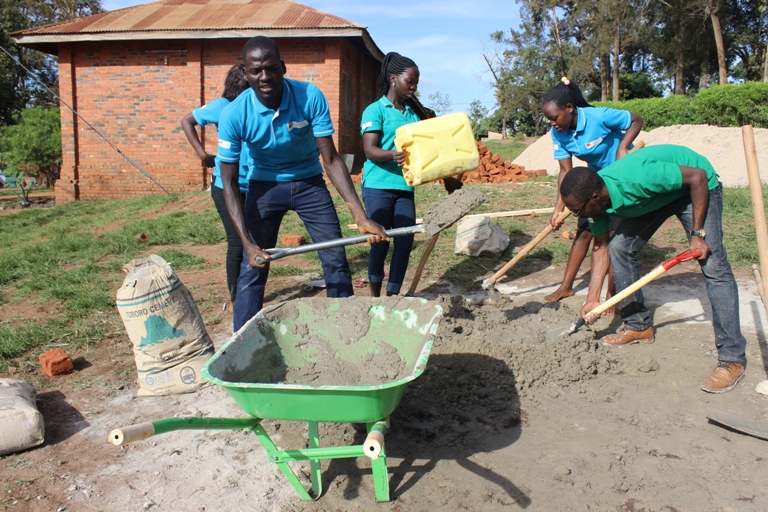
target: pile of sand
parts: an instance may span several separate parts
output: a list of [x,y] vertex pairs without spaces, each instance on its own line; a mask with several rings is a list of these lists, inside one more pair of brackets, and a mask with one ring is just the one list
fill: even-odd
[[[748,186],[745,156],[741,128],[724,128],[707,125],[676,125],[665,127],[660,127],[648,132],[643,131],[636,139],[644,141],[646,145],[661,144],[675,144],[685,146],[707,157],[713,165],[725,186]],[[548,133],[526,149],[513,163],[532,169],[546,169],[549,175],[557,175],[560,166],[554,159],[551,138]],[[768,182],[768,129],[755,128],[754,133],[762,182]],[[574,166],[586,164],[582,161],[574,158]]]

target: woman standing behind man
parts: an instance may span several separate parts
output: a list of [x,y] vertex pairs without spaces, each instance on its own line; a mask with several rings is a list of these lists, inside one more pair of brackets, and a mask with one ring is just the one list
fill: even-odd
[[[405,163],[406,153],[397,151],[394,142],[396,129],[406,124],[420,121],[419,117],[409,105],[407,101],[413,101],[419,82],[420,71],[413,60],[391,51],[384,58],[378,80],[380,98],[366,108],[361,118],[361,129],[366,160],[363,171],[362,198],[370,219],[388,229],[413,226],[416,221],[414,189],[407,184],[403,176],[402,167]],[[386,292],[386,296],[399,295],[407,269],[414,238],[413,234],[393,238],[394,246]],[[368,262],[368,278],[372,297],[380,296],[385,273],[384,266],[390,243],[386,242],[371,245]],[[461,181],[447,177],[444,184],[449,193],[461,187]]]
[[[245,78],[245,66],[241,63],[233,66],[229,70],[225,80],[222,97],[215,100],[210,103],[187,114],[181,121],[182,128],[188,140],[205,166],[214,168],[211,180],[211,194],[213,201],[224,227],[227,239],[226,269],[227,285],[230,296],[230,306],[234,305],[237,289],[237,283],[243,258],[243,247],[242,242],[232,222],[226,207],[220,171],[220,162],[216,156],[207,153],[195,129],[195,125],[204,126],[211,124],[218,126],[220,111],[250,86]],[[239,174],[239,183],[240,193],[245,197],[248,187],[249,158],[247,152],[243,152],[241,156]]]
[[[564,77],[559,84],[548,91],[542,102],[542,112],[552,125],[550,133],[554,144],[554,158],[559,161],[558,189],[564,178],[573,167],[573,155],[585,161],[591,169],[598,171],[626,155],[633,147],[632,143],[641,131],[643,120],[641,116],[628,111],[602,107],[593,107],[587,103],[577,85]],[[588,251],[593,238],[587,219],[579,219],[576,237],[570,250],[563,281],[558,289],[544,298],[544,302],[554,302],[574,294],[572,286],[579,269]],[[549,222],[557,230],[563,223],[556,218],[563,212],[565,206],[558,191],[555,209]],[[612,272],[609,276],[608,296],[612,296]]]

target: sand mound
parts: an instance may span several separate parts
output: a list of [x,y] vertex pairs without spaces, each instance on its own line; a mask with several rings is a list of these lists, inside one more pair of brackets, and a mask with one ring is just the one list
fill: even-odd
[[[665,127],[660,127],[648,132],[643,131],[636,139],[644,141],[647,145],[660,144],[676,144],[688,147],[707,157],[716,169],[725,186],[748,186],[748,180],[741,128],[724,128],[707,125],[676,125]],[[557,175],[560,165],[554,160],[551,137],[547,133],[525,150],[513,163],[532,169],[546,169],[549,175]],[[768,182],[768,129],[756,128],[754,132],[762,182]],[[574,166],[586,164],[582,161],[574,158]]]

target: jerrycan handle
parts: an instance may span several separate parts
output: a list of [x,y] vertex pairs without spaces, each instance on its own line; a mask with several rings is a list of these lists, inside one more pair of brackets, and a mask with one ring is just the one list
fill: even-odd
[[404,133],[396,136],[394,140],[396,148],[400,150],[409,146],[413,144],[414,140],[412,134],[408,133]]

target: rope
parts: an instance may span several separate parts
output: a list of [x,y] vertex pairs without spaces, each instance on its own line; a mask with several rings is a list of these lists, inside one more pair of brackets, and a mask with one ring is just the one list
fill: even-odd
[[171,193],[167,190],[147,172],[133,160],[125,154],[103,134],[91,124],[69,105],[55,92],[44,84],[37,74],[26,67],[14,56],[3,47],[1,45],[0,49],[18,65],[33,77],[56,99],[70,110],[74,114],[96,133],[115,151],[133,166],[147,177],[165,193],[171,196]]

